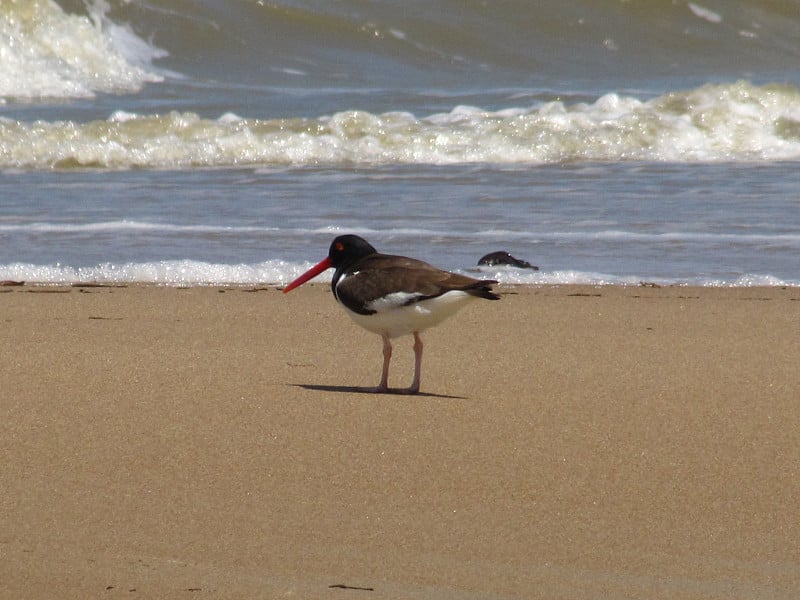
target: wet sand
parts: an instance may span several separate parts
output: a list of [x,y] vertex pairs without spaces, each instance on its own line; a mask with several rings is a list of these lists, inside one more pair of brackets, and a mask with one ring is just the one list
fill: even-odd
[[[795,600],[800,592],[800,288],[504,287],[501,302],[478,302],[426,334],[420,396],[370,395],[359,388],[377,384],[382,357],[380,339],[356,327],[336,305],[326,285],[307,285],[287,296],[274,289],[125,287],[0,287],[0,452],[0,598],[523,598],[754,598]],[[397,340],[389,385],[408,386],[413,372],[411,337]]]

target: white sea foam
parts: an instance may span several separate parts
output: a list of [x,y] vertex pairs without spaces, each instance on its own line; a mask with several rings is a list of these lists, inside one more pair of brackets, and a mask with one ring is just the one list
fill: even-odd
[[[310,268],[313,263],[271,260],[253,264],[221,264],[190,260],[172,260],[142,263],[106,263],[93,266],[79,267],[59,264],[45,265],[14,263],[0,265],[0,280],[22,281],[35,284],[64,285],[79,283],[124,284],[151,284],[171,286],[237,285],[261,285],[284,286]],[[458,271],[470,276],[496,280],[502,284],[525,285],[564,285],[577,284],[600,285],[639,285],[643,283],[661,285],[689,285],[735,287],[788,286],[800,286],[800,281],[786,281],[768,274],[747,274],[728,280],[698,277],[689,279],[657,278],[632,275],[619,275],[571,270],[537,271],[501,266]],[[333,272],[328,270],[313,280],[318,283],[329,283]]]
[[[463,231],[463,238],[526,243],[591,243],[595,242],[657,244],[671,243],[680,244],[755,246],[763,247],[800,248],[800,233],[725,233],[684,231],[646,232],[611,230],[571,231],[536,231],[489,229],[478,231]],[[272,226],[187,224],[127,220],[86,223],[54,222],[31,222],[19,223],[0,220],[0,234],[30,235],[55,234],[67,236],[86,234],[136,234],[134,233],[227,236],[256,235],[298,239],[321,235],[327,236],[343,233],[344,229],[338,226],[284,229]],[[391,230],[391,237],[434,239],[447,239],[459,236],[458,232],[450,230],[426,228],[398,227]],[[371,238],[386,237],[387,230],[367,227],[347,226],[346,232]]]
[[495,112],[460,105],[451,111],[420,118],[404,111],[375,114],[363,111],[346,111],[315,119],[251,120],[227,113],[216,119],[205,119],[193,113],[177,112],[148,116],[116,111],[108,120],[83,124],[66,121],[29,123],[0,119],[0,134],[4,140],[0,168],[92,167],[113,168],[177,168],[193,166],[392,164],[525,163],[536,164],[569,161],[612,161],[629,160],[684,162],[800,160],[800,109],[800,89],[789,86],[756,86],[741,81],[736,84],[703,87],[687,92],[676,92],[648,101],[616,94],[603,95],[593,103],[568,106],[556,101],[528,108],[510,108]]
[[717,24],[722,22],[722,18],[720,14],[702,6],[691,2],[688,2],[688,7],[694,15],[711,23]]
[[[568,285],[573,284],[596,285],[656,285],[660,286],[681,285],[689,285],[711,287],[779,287],[783,286],[794,287],[800,286],[800,281],[789,281],[767,274],[748,274],[729,279],[724,279],[709,277],[671,278],[634,275],[616,275],[604,273],[572,270],[534,271],[501,266],[502,267],[482,267],[478,269],[481,278],[493,279],[503,284],[526,285]],[[466,275],[476,276],[475,271],[464,271]]]
[[[80,267],[59,264],[51,265],[39,265],[23,263],[0,265],[0,280],[24,281],[30,283],[53,284],[70,284],[84,282],[111,284],[146,283],[172,286],[195,285],[253,285],[257,284],[284,285],[311,267],[313,263],[289,263],[278,259],[255,264],[220,264],[189,260],[172,260],[143,263],[107,263],[94,266]],[[330,273],[319,275],[316,281],[330,281]]]
[[117,221],[86,223],[69,223],[37,222],[21,224],[0,222],[0,232],[15,233],[60,233],[67,234],[88,232],[93,233],[133,232],[140,231],[170,233],[261,233],[277,230],[270,227],[195,225],[190,225],[123,220]]
[[89,16],[67,14],[52,0],[0,3],[0,55],[2,62],[0,73],[0,98],[26,99],[91,97],[100,92],[120,93],[138,91],[144,83],[160,81],[164,78],[151,67],[152,60],[164,56],[165,52],[142,40],[126,25],[115,24],[105,17],[106,5],[100,0],[89,6]]

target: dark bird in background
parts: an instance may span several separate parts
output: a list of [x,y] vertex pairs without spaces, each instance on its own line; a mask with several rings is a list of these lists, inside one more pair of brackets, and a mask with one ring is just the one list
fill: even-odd
[[486,266],[507,265],[519,268],[529,269],[538,271],[540,267],[532,265],[526,261],[516,258],[506,251],[497,251],[484,255],[478,262],[478,266]]

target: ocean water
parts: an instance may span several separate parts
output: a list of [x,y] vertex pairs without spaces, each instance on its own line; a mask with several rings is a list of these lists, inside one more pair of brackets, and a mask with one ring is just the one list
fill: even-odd
[[359,232],[382,251],[412,255],[449,269],[472,274],[481,255],[503,249],[540,267],[539,271],[483,267],[480,275],[514,283],[639,283],[719,285],[800,285],[800,1],[715,0],[640,3],[621,0],[570,0],[494,2],[177,0],[130,2],[123,0],[7,0],[0,3],[0,278],[45,283],[96,282],[153,282],[167,284],[282,284],[322,258],[335,234]]

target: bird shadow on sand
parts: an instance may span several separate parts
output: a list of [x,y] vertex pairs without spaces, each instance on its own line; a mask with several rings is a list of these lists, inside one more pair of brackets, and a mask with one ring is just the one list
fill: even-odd
[[377,395],[420,397],[467,400],[466,397],[442,394],[423,392],[419,392],[412,394],[401,388],[390,388],[385,392],[376,392],[373,387],[345,386],[308,384],[289,384],[306,390],[342,393],[353,393]]

